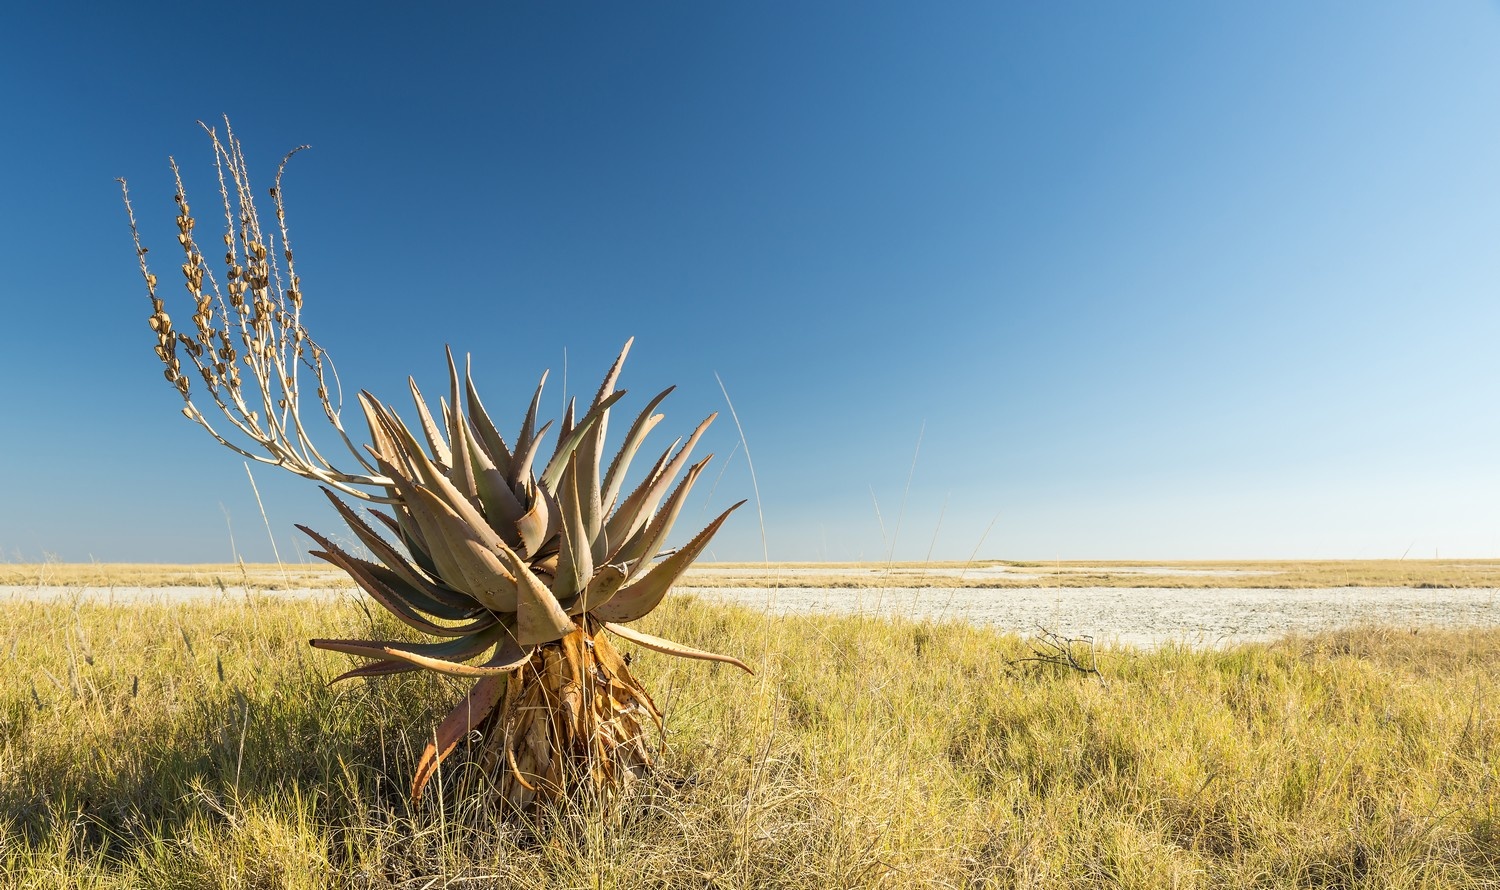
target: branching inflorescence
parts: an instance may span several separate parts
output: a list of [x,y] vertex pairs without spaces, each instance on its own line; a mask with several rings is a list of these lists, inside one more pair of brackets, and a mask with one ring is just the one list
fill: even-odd
[[[448,353],[449,392],[435,414],[411,381],[419,439],[390,406],[359,392],[371,443],[359,449],[342,427],[337,375],[328,357],[301,325],[303,294],[287,232],[281,178],[292,152],[281,161],[272,190],[276,228],[267,233],[257,212],[243,150],[226,123],[225,136],[206,126],[214,151],[225,218],[223,284],[205,259],[177,164],[172,160],[183,280],[195,307],[191,332],[175,329],[148,266],[124,180],[120,180],[141,269],[152,304],[150,323],[166,378],[185,399],[184,414],[237,454],[316,480],[374,561],[348,553],[321,534],[299,525],[321,547],[313,554],[341,568],[400,622],[437,642],[318,639],[312,646],[374,659],[337,678],[368,677],[424,669],[477,681],[438,728],[416,767],[411,794],[418,800],[440,762],[474,731],[479,730],[478,762],[497,775],[500,797],[517,809],[557,798],[576,787],[612,790],[651,766],[644,725],[662,717],[604,632],[657,652],[746,666],[737,660],[645,634],[627,626],[652,611],[736,507],[730,507],[678,550],[666,548],[670,531],[707,460],[688,462],[713,415],[665,450],[632,490],[624,482],[670,388],[653,398],[634,420],[611,461],[603,463],[610,410],[625,393],[615,389],[629,341],[580,417],[570,400],[549,456],[541,448],[551,422],[537,426],[544,374],[513,443],[503,437],[480,401],[467,366],[462,376]],[[317,403],[359,469],[341,469],[319,451],[302,420],[300,385],[315,382]],[[228,427],[216,428],[194,400],[194,373]],[[373,526],[338,494],[385,506],[371,511]]]

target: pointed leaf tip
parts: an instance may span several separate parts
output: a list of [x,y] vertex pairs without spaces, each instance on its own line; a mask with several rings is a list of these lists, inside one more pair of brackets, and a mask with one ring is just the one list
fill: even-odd
[[627,626],[605,622],[603,627],[623,639],[649,649],[678,657],[722,662],[736,666],[753,676],[754,671],[737,658],[694,648],[659,637],[641,632]]

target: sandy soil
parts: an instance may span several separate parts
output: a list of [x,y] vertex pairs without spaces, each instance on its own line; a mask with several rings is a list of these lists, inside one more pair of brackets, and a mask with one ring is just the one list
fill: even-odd
[[[1042,628],[1068,636],[1092,636],[1101,642],[1152,645],[1169,641],[1205,646],[1274,638],[1293,632],[1314,633],[1360,622],[1412,628],[1429,626],[1472,627],[1500,626],[1500,588],[1425,589],[1348,587],[1298,590],[1253,588],[1186,589],[1174,588],[1023,588],[1007,589],[939,588],[836,589],[809,587],[770,589],[678,587],[678,593],[786,613],[890,614],[914,618],[942,618],[968,620],[1026,634]],[[130,602],[244,597],[243,589],[210,587],[0,587],[0,603],[16,600]],[[356,596],[350,589],[298,589],[264,594],[316,599]]]

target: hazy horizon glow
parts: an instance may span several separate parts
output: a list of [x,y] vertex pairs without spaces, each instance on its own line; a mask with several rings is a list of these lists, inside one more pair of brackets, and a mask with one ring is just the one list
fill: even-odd
[[[284,181],[311,331],[332,354],[348,390],[367,387],[408,414],[407,373],[433,398],[444,389],[443,345],[471,354],[486,405],[513,426],[543,368],[554,414],[568,392],[589,394],[627,336],[638,338],[623,378],[626,414],[674,382],[656,447],[721,411],[704,447],[717,455],[688,509],[704,517],[753,492],[744,451],[714,374],[732,397],[754,458],[771,560],[1337,558],[1500,556],[1500,163],[1500,11],[1478,1],[1434,7],[1278,3],[1253,5],[754,4],[426,8],[374,3],[355,15],[272,2],[253,19],[210,7],[33,7],[13,15],[0,40],[0,105],[18,125],[0,147],[8,171],[0,236],[7,257],[0,367],[9,381],[1,420],[0,558],[151,562],[271,561],[271,545],[240,461],[185,421],[158,370],[114,176],[127,176],[157,272],[175,299],[170,154],[180,161],[203,227],[217,198],[210,153],[193,120],[230,115],[262,189],[284,151],[307,142]],[[282,557],[308,549],[291,523],[339,527],[313,484],[261,466],[254,473]],[[753,501],[718,536],[712,559],[759,560],[764,544]]]

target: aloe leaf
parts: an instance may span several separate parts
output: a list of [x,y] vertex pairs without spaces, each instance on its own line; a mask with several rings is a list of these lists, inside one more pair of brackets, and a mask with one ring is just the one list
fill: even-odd
[[[544,431],[536,431],[536,423],[539,406],[548,373],[544,371],[542,375],[517,438],[514,453],[518,455],[532,448],[536,440],[540,439]],[[513,472],[512,481],[516,481]]]
[[377,676],[416,671],[422,669],[418,666],[401,660],[385,660],[371,663],[352,669],[341,674],[329,681],[330,685],[346,679]]
[[367,391],[360,391],[358,395],[358,400],[366,419],[369,430],[371,442],[375,450],[384,453],[390,453],[391,447],[380,412],[379,402]]
[[516,616],[516,639],[521,646],[543,645],[561,638],[574,630],[573,622],[561,608],[556,599],[525,562],[512,552],[507,551],[501,555],[515,575],[518,589]]
[[441,501],[448,509],[452,511],[468,530],[468,535],[488,550],[496,551],[509,545],[469,499],[456,489],[444,477],[438,476],[427,490]]
[[[404,505],[393,505],[394,516],[372,508],[368,512],[382,523],[406,549],[410,557],[411,562],[432,578],[437,586],[442,587],[440,577],[425,541],[421,538],[420,531]],[[393,498],[399,495],[394,486],[391,490]]]
[[399,620],[418,631],[439,637],[463,637],[482,630],[496,622],[493,613],[481,611],[478,618],[465,625],[447,626],[435,623],[422,614],[418,603],[426,599],[420,592],[405,585],[392,573],[378,565],[352,556],[305,526],[297,525],[298,528],[318,542],[324,549],[310,553],[342,569],[364,590]]
[[576,500],[571,489],[573,474],[571,468],[565,472],[557,496],[562,515],[561,537],[554,575],[550,588],[556,598],[561,602],[581,591],[581,579],[575,564],[576,543],[574,538],[573,519],[577,512]]
[[[393,573],[414,590],[422,599],[413,598],[413,604],[421,610],[448,620],[459,620],[470,614],[474,604],[469,598],[436,583],[405,559],[394,547],[390,545],[329,489],[323,488],[325,495],[338,511],[345,522],[370,552]],[[390,520],[382,514],[371,511],[378,517],[390,524]]]
[[687,544],[656,565],[642,577],[622,589],[608,602],[594,610],[593,616],[602,621],[619,622],[634,621],[650,613],[660,602],[671,587],[702,551],[719,528],[738,507],[744,504],[743,499],[721,514]]
[[[488,609],[503,612],[514,612],[516,607],[516,582],[496,554],[496,549],[505,547],[488,527],[478,528],[463,520],[440,499],[425,488],[417,487],[407,496],[409,504],[418,505],[430,513],[467,584],[465,590]],[[491,540],[484,540],[486,533]]]
[[539,491],[532,499],[531,506],[516,523],[517,533],[521,541],[521,546],[518,551],[522,556],[529,558],[536,554],[548,537],[549,521],[549,499]]
[[599,456],[608,419],[608,411],[604,410],[585,433],[575,451],[574,482],[581,523],[582,541],[585,549],[591,550],[591,561],[603,561],[605,554],[601,520],[600,501]]
[[685,501],[699,475],[712,458],[710,456],[690,467],[668,499],[666,505],[653,516],[636,536],[630,539],[611,557],[612,561],[633,565],[632,575],[640,574],[643,566],[652,561],[665,543]]
[[449,443],[451,448],[452,436],[449,419],[449,403],[447,397],[439,395],[438,410],[436,417],[437,420],[441,420],[442,424],[441,431],[443,440]]
[[453,556],[437,520],[423,504],[417,502],[414,492],[419,489],[417,483],[398,472],[394,466],[377,455],[377,464],[385,474],[393,480],[405,514],[409,516],[421,537],[426,553],[432,561],[438,578],[450,586],[462,588],[465,582],[465,578]]
[[605,523],[605,535],[618,546],[626,540],[646,522],[641,517],[643,503],[662,474],[682,440],[678,438],[663,452],[637,486],[613,512]]
[[[423,668],[454,677],[477,678],[503,675],[512,672],[531,656],[531,649],[510,651],[508,643],[499,643],[496,655],[484,663],[477,666],[419,654],[389,651],[391,657],[409,662],[419,668]],[[338,651],[346,651],[350,654],[370,654],[367,652],[356,652],[348,648],[339,648],[330,644],[343,642],[322,640],[309,642],[326,644],[318,647]]]
[[[442,473],[440,469],[423,455],[418,448],[413,458],[426,489],[445,504],[469,530],[468,536],[474,538],[486,549],[494,551],[506,545],[500,536],[476,507],[473,500],[457,488],[449,478]],[[415,448],[416,444],[407,432],[405,436],[409,445]]]
[[453,464],[448,477],[454,490],[472,505],[480,502],[477,475],[479,471],[473,456],[479,449],[470,441],[467,423],[460,417],[460,425],[456,433],[452,434]]
[[579,503],[578,478],[580,466],[575,454],[575,459],[568,461],[558,496],[562,516],[562,539],[557,570],[551,590],[559,600],[575,596],[582,591],[593,572],[591,547],[584,524],[584,519]]
[[483,406],[472,379],[470,363],[466,356],[465,386],[469,418],[479,441],[495,466],[504,475],[509,475],[513,453],[500,434]]
[[560,449],[563,441],[571,435],[575,427],[575,417],[576,397],[569,397],[560,422],[557,447]]
[[567,608],[568,614],[573,615],[584,614],[609,601],[618,591],[626,579],[626,571],[622,566],[611,564],[599,568],[589,582],[582,595]]
[[452,455],[447,444],[439,432],[414,379],[410,376],[408,380],[410,389],[418,414],[423,433],[429,444],[433,457],[438,464],[448,467],[452,466]]
[[[590,407],[590,413],[598,412],[598,418],[577,447],[582,459],[578,479],[580,502],[585,521],[585,527],[590,541],[596,541],[600,530],[600,455],[607,436],[609,415],[605,402],[616,394],[616,387],[622,368],[633,342],[633,337],[627,340],[613,364],[604,377]],[[602,559],[602,552],[596,555]]]
[[409,584],[399,575],[379,563],[359,560],[358,564],[368,573],[375,582],[401,594],[402,598],[420,613],[433,616],[444,621],[458,621],[475,620],[474,630],[486,626],[488,622],[476,617],[484,614],[486,610],[472,597],[458,590],[433,583],[418,588]]
[[548,506],[548,523],[545,540],[542,546],[543,550],[547,549],[549,543],[561,534],[562,515],[559,502],[556,496],[547,489],[537,485],[535,489],[535,496],[544,498]]
[[408,475],[409,479],[442,494],[457,508],[457,503],[468,498],[456,488],[443,467],[436,463],[424,452],[412,432],[392,413],[393,431],[398,447],[402,449],[408,460],[410,466],[414,472]]
[[636,516],[630,528],[623,537],[634,535],[654,513],[661,498],[666,492],[676,476],[686,464],[691,453],[703,434],[716,417],[716,413],[710,415],[693,431],[688,440],[656,478],[642,501],[638,504]]
[[[369,427],[371,443],[366,449],[373,454],[385,455],[389,460],[397,460],[397,452],[382,408],[377,400],[368,391],[361,391],[357,397]],[[392,487],[386,485],[385,490],[388,497],[394,497],[395,493]]]
[[480,502],[484,508],[485,517],[491,528],[514,547],[521,543],[516,531],[516,523],[527,511],[503,474],[492,463],[474,439],[468,439],[470,456],[475,470],[475,481]]
[[733,657],[697,649],[659,637],[644,633],[615,623],[605,622],[602,627],[623,639],[652,650],[679,657],[728,663],[736,666],[753,676],[754,672],[741,661]]
[[440,764],[453,750],[459,741],[490,715],[503,698],[507,683],[506,678],[499,676],[481,678],[461,702],[448,714],[435,731],[433,740],[428,742],[418,762],[411,790],[413,802],[419,801],[423,791]]
[[653,515],[660,500],[688,459],[693,449],[703,434],[716,417],[716,413],[708,416],[693,432],[686,443],[663,467],[660,460],[654,470],[625,501],[610,519],[607,529],[608,539],[621,547],[639,533]]
[[362,398],[367,398],[367,414],[375,419],[381,434],[378,438],[372,437],[373,444],[365,449],[372,454],[402,468],[406,476],[414,478],[418,473],[410,455],[412,450],[421,451],[414,445],[409,448],[405,443],[409,441],[414,442],[414,438],[396,414],[389,408],[377,402],[367,393],[362,393]]
[[634,341],[634,337],[629,337],[617,357],[603,379],[592,404],[597,407],[608,395],[614,392],[614,388],[618,381],[624,363]]
[[516,460],[513,462],[509,479],[512,487],[518,487],[531,481],[530,477],[532,465],[538,452],[541,439],[551,427],[551,421],[547,421],[537,433],[536,437],[530,440],[525,448],[518,447]]
[[490,628],[468,637],[441,643],[414,643],[402,641],[383,641],[328,639],[313,639],[309,644],[315,648],[384,660],[397,659],[425,668],[456,676],[482,676],[490,672],[462,663],[509,637],[509,632],[504,623],[497,623]]
[[636,418],[605,475],[601,497],[602,510],[607,514],[612,509],[622,487],[631,462],[649,432],[664,416],[652,413],[676,387],[669,387],[654,398]]
[[457,489],[470,499],[479,496],[475,477],[478,469],[473,464],[472,451],[469,440],[469,425],[462,412],[458,374],[453,359],[451,348],[447,348],[446,353],[450,382],[449,399],[442,402],[444,419],[451,447],[450,480]]
[[[420,527],[405,504],[393,504],[391,514],[395,521],[399,539],[410,555],[413,563],[434,578],[435,582],[441,584],[436,565],[431,556],[431,548],[422,534]],[[399,497],[399,490],[393,487],[392,491]]]
[[535,647],[521,645],[507,627],[507,634],[497,644],[492,656],[478,667],[482,670],[496,674],[507,673],[521,667],[532,655]]
[[557,448],[539,480],[542,486],[555,491],[568,462],[588,434],[598,422],[607,416],[608,409],[628,392],[621,390],[609,396],[602,402],[593,408],[574,426],[561,432]]

